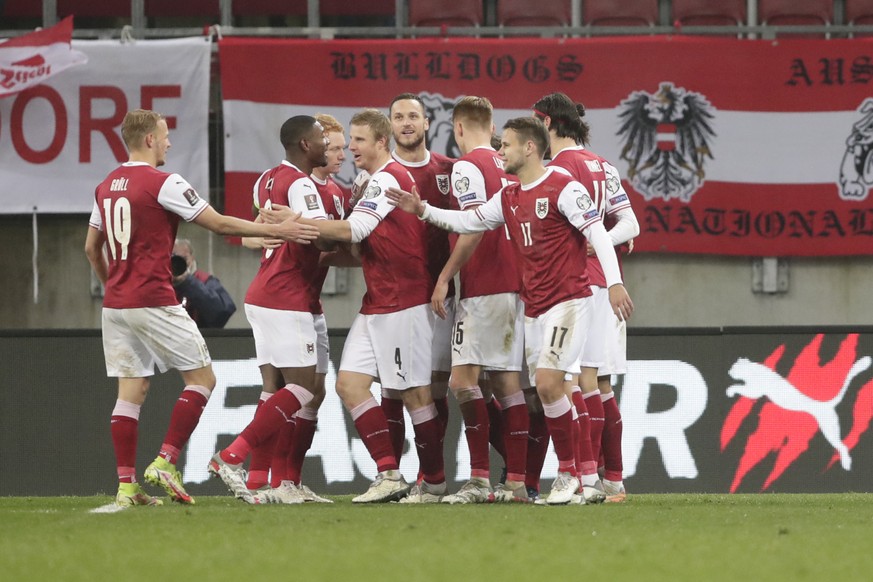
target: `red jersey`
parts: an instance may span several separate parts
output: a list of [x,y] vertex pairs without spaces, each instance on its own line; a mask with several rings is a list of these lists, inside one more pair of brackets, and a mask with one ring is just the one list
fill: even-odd
[[[421,199],[438,208],[449,208],[451,195],[450,180],[454,159],[428,150],[426,159],[421,162],[408,162],[400,158],[395,151],[392,155],[395,161],[402,165],[413,177]],[[428,254],[428,267],[433,281],[435,284],[450,255],[449,233],[428,223],[426,231]],[[449,285],[447,297],[451,297],[455,295],[453,280]]]
[[[320,253],[315,244],[303,245],[287,242],[275,249],[264,249],[259,270],[249,287],[245,299],[247,304],[273,309],[290,311],[311,312],[312,305],[319,305],[321,285],[315,281]],[[326,217],[316,186],[308,176],[288,161],[284,161],[279,165],[263,173],[255,184],[253,193],[255,207],[268,208],[275,203],[285,205],[302,214],[304,218],[322,219]]]
[[[618,171],[603,158],[580,146],[562,149],[548,165],[564,168],[576,179],[582,181],[588,172],[594,180],[594,190],[590,193],[608,232],[617,222],[615,213],[630,206],[630,200],[622,185]],[[606,278],[599,260],[595,254],[588,257],[588,271],[590,284],[606,288]],[[621,269],[621,244],[615,249],[620,271]]]
[[434,284],[428,269],[426,234],[426,224],[413,215],[399,210],[390,204],[385,193],[390,186],[410,191],[416,182],[404,167],[392,160],[372,175],[362,200],[355,207],[351,216],[363,213],[378,220],[378,224],[361,243],[361,257],[367,292],[363,299],[361,314],[393,313],[430,302]]
[[591,295],[586,266],[587,242],[581,231],[601,219],[584,186],[569,176],[549,168],[545,175],[535,182],[524,187],[516,183],[508,186],[500,192],[502,217],[496,217],[504,221],[517,251],[523,279],[521,297],[525,304],[525,314],[529,317],[539,316],[558,303]]
[[[519,292],[520,280],[515,252],[506,230],[498,229],[483,233],[482,240],[469,260],[460,270],[461,298]],[[496,151],[489,147],[481,147],[473,149],[454,164],[452,174],[453,206],[463,210],[472,209],[483,204],[510,182],[502,161]],[[457,238],[452,236],[452,247]]]
[[163,172],[145,163],[129,161],[112,172],[95,189],[95,203],[89,220],[90,226],[105,232],[108,250],[109,268],[103,305],[107,308],[136,308],[179,305],[173,286],[170,262],[180,217],[187,221],[193,220],[209,206],[182,176]]
[[[349,196],[343,191],[335,181],[328,177],[326,180],[322,181],[314,175],[310,176],[316,187],[326,213],[328,219],[343,220],[345,213],[345,209],[348,205]],[[312,284],[320,290],[322,288],[329,269],[327,266],[319,266],[313,276]],[[310,312],[314,314],[322,314],[323,310],[320,299],[320,292],[319,296],[315,298],[315,302],[310,305]]]

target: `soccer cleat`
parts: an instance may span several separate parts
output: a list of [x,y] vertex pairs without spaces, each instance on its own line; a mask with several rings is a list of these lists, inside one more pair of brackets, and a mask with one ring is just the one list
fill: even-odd
[[448,495],[442,499],[442,503],[455,504],[471,504],[488,502],[492,491],[490,484],[486,481],[475,478],[470,478],[460,489],[456,494]]
[[409,490],[409,486],[398,470],[388,470],[379,473],[369,488],[366,492],[352,499],[352,503],[383,503],[398,500],[405,496]]
[[617,482],[605,480],[603,482],[603,486],[606,496],[605,503],[621,503],[626,501],[627,497],[625,488],[622,482]]
[[141,486],[137,483],[119,483],[119,486],[115,502],[119,507],[144,506],[158,506],[163,504],[162,500],[150,496],[142,490]]
[[185,504],[195,504],[194,499],[185,491],[182,478],[180,473],[175,466],[162,457],[158,457],[145,469],[144,476],[145,481],[152,485],[161,487],[167,492],[171,500],[177,502]]
[[212,475],[221,479],[225,484],[230,492],[236,497],[250,504],[257,504],[256,498],[248,489],[246,485],[246,473],[241,464],[236,465],[232,465],[222,460],[218,452],[211,459],[208,465],[208,472]]
[[305,502],[326,503],[333,503],[333,501],[317,494],[313,492],[310,488],[305,485],[301,483],[298,487],[299,490],[304,499]]
[[582,484],[572,498],[570,504],[586,505],[591,504],[597,504],[601,503],[605,500],[606,496],[603,486],[600,480],[596,480],[598,481],[592,486]]
[[278,487],[262,491],[255,495],[255,504],[302,504],[305,500],[296,485],[290,481],[282,481]]
[[532,502],[536,502],[540,497],[539,492],[536,488],[528,486],[526,490],[528,497]]
[[412,486],[407,496],[399,500],[400,503],[411,504],[439,503],[446,493],[447,489],[445,482],[434,485],[422,480],[422,481]]
[[551,490],[546,499],[547,505],[560,505],[567,504],[572,500],[573,496],[579,489],[579,482],[577,478],[573,476],[568,472],[560,472],[553,483]]
[[523,484],[513,489],[511,489],[503,485],[497,485],[487,500],[491,503],[530,503],[533,501],[528,495],[527,489]]

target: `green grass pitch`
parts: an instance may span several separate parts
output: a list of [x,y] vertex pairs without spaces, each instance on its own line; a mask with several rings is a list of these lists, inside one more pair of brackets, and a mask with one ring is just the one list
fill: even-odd
[[869,542],[873,528],[873,496],[867,494],[653,495],[632,495],[626,504],[552,507],[525,505],[427,506],[398,505],[353,506],[349,496],[334,497],[335,504],[249,507],[228,497],[199,497],[195,506],[137,507],[110,514],[96,514],[89,511],[112,501],[109,497],[0,498],[0,578],[5,581],[34,580],[92,581],[187,580],[279,581],[284,580],[393,581],[588,580],[817,580],[873,580],[873,556]]

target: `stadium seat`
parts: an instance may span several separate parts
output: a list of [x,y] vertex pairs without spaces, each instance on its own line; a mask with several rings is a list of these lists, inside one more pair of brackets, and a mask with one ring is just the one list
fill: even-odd
[[497,25],[502,26],[571,26],[572,14],[571,0],[554,0],[547,2],[533,2],[529,0],[497,0]]
[[442,0],[408,0],[408,26],[424,27],[441,26],[480,26],[483,22],[483,5],[482,0],[456,0],[449,2]]
[[101,0],[97,1],[75,0],[57,0],[57,14],[59,19],[63,18],[71,14],[75,17],[93,18],[97,19],[116,18],[125,18],[129,20],[131,16],[131,0]]
[[308,5],[307,0],[233,0],[231,7],[231,12],[234,17],[267,16],[305,16],[308,12]]
[[358,0],[320,0],[320,12],[323,17],[337,16],[341,17],[372,16],[394,17],[396,13],[396,5],[395,0],[370,0],[366,1]]
[[31,29],[42,25],[43,20],[42,15],[42,0],[5,0],[5,2],[0,0],[0,29],[4,30],[9,29]]
[[845,0],[845,19],[848,25],[868,25],[873,24],[873,0]]
[[[144,9],[146,17],[206,17],[215,21],[220,15],[220,0],[145,0]],[[238,0],[232,4],[241,4],[242,0]]]
[[659,20],[659,13],[658,0],[585,0],[582,18],[583,24],[595,26],[655,26]]
[[[834,13],[833,0],[759,0],[758,14],[760,23],[766,26],[807,25],[830,25],[833,21]],[[793,36],[822,37],[821,34],[802,34]]]
[[672,19],[677,26],[741,26],[745,24],[747,19],[747,0],[672,0]]

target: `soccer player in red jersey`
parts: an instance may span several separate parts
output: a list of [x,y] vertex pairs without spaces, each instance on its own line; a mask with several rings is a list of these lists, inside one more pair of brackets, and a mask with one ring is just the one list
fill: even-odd
[[[616,318],[608,303],[606,281],[602,266],[589,245],[588,271],[594,302],[592,329],[581,356],[581,375],[576,381],[573,398],[580,411],[587,409],[591,423],[591,445],[593,461],[603,458],[603,483],[608,502],[621,502],[627,498],[622,479],[622,459],[621,446],[622,424],[621,416],[611,385],[611,374],[625,374],[627,369],[626,348],[626,323]],[[620,269],[622,250],[628,248],[626,244],[639,234],[639,225],[616,168],[604,159],[585,147],[589,142],[590,127],[583,119],[585,110],[583,105],[572,101],[565,93],[553,93],[543,97],[534,104],[534,115],[542,120],[549,130],[552,159],[549,165],[563,168],[576,177],[584,170],[598,171],[602,169],[605,174],[604,189],[594,192],[594,200],[616,251]]]
[[[429,126],[425,105],[419,96],[411,93],[403,93],[395,97],[390,104],[389,114],[395,146],[391,156],[411,174],[423,199],[438,207],[449,208],[450,178],[453,159],[436,152],[429,151],[426,146],[426,137]],[[443,438],[448,422],[448,408],[447,399],[449,375],[451,368],[451,347],[452,317],[435,320],[432,360],[431,392],[441,425]],[[395,455],[400,458],[405,440],[405,425],[401,395],[395,391],[383,389],[381,405],[388,419]],[[441,229],[427,225],[428,268],[434,283],[449,255],[448,233]],[[441,304],[442,310],[453,316],[455,308],[454,288],[452,284]],[[429,495],[421,499],[435,500]],[[416,499],[414,492],[408,498]]]
[[[519,297],[520,280],[514,248],[504,229],[455,237],[452,254],[440,273],[432,301],[434,310],[443,318],[446,314],[439,309],[449,281],[460,271],[461,294],[452,337],[452,373],[450,386],[462,412],[471,462],[471,478],[458,492],[445,498],[445,503],[481,503],[487,501],[524,501],[528,500],[524,480],[526,451],[529,420],[519,379],[524,349],[523,306]],[[502,159],[491,146],[493,106],[485,97],[468,96],[459,100],[453,107],[453,132],[463,155],[453,166],[452,176],[453,207],[471,211],[483,204],[510,182]],[[489,414],[480,384],[480,372],[487,370],[490,387],[501,404],[504,454],[507,467],[506,481],[492,492],[489,476]]]
[[170,425],[157,458],[145,469],[145,481],[163,487],[174,502],[193,503],[174,464],[197,424],[215,383],[208,349],[196,325],[178,301],[173,288],[170,260],[180,218],[222,235],[271,237],[307,243],[318,235],[316,229],[290,221],[280,225],[256,224],[217,213],[180,174],[159,171],[171,146],[167,121],[158,113],[146,110],[128,111],[122,123],[122,137],[129,151],[129,160],[114,170],[97,187],[84,250],[96,275],[106,285],[102,317],[104,352],[108,376],[118,378],[118,397],[111,419],[111,433],[115,451],[119,487],[115,502],[121,506],[161,504],[143,491],[136,480],[136,453],[140,409],[145,400],[155,367],[162,372],[172,367],[179,370],[186,385],[173,409]]
[[[281,244],[277,247],[263,249],[260,267],[246,294],[245,309],[255,339],[256,357],[263,381],[263,395],[271,395],[258,408],[252,422],[231,445],[214,456],[210,463],[210,472],[221,478],[236,497],[252,503],[272,502],[297,503],[302,501],[296,482],[287,479],[286,470],[295,425],[293,416],[318,393],[315,380],[317,357],[316,307],[320,309],[321,281],[316,281],[321,253],[319,247]],[[302,115],[285,120],[278,136],[285,151],[285,158],[279,165],[264,172],[254,184],[253,203],[257,208],[280,204],[287,205],[308,219],[325,220],[326,216],[319,194],[309,175],[314,167],[326,165],[327,138],[321,125],[313,117]],[[253,496],[249,491],[241,464],[248,455],[273,440],[271,489]]]
[[[359,434],[375,462],[379,473],[367,492],[354,498],[355,503],[384,502],[404,498],[410,489],[398,469],[385,414],[370,392],[371,383],[378,378],[385,388],[401,391],[404,404],[412,419],[423,480],[412,493],[412,502],[422,502],[424,497],[442,498],[446,489],[441,440],[442,430],[430,391],[434,316],[429,306],[433,286],[428,268],[425,224],[407,213],[395,212],[386,195],[388,188],[411,189],[415,184],[409,172],[392,158],[390,152],[391,125],[387,117],[376,109],[357,112],[350,124],[350,150],[356,166],[372,176],[360,200],[347,220],[317,221],[321,237],[344,242],[360,243],[360,253],[367,289],[360,312],[351,328],[344,347],[337,383],[337,391],[351,415]],[[269,220],[285,217],[286,209],[261,212]]]
[[571,412],[572,405],[564,390],[564,375],[572,371],[584,344],[591,311],[591,292],[586,270],[587,242],[592,244],[606,274],[610,303],[617,316],[627,320],[633,311],[633,304],[622,283],[615,254],[590,194],[595,189],[589,176],[582,184],[565,173],[543,166],[542,160],[549,143],[548,131],[540,120],[528,117],[512,119],[504,125],[501,150],[507,172],[517,175],[521,184],[510,184],[473,212],[436,209],[422,202],[416,192],[393,188],[387,193],[392,203],[430,223],[458,233],[472,233],[506,227],[515,246],[522,277],[521,295],[525,305],[525,348],[527,363],[543,407],[558,459],[559,473],[546,500],[547,504],[566,504],[576,499],[587,503],[603,501],[602,491],[580,484],[577,476]]

